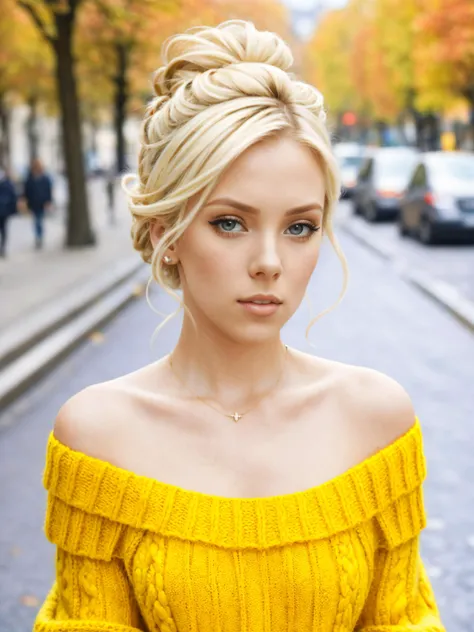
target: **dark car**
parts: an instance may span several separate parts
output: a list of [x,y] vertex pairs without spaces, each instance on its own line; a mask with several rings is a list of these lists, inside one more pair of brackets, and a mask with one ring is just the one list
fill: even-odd
[[380,219],[397,219],[401,199],[418,156],[418,152],[414,149],[409,147],[389,147],[372,149],[369,156],[364,161],[359,171],[355,188],[353,194],[353,208],[355,213],[363,215],[369,222],[374,222]]
[[440,152],[423,153],[416,165],[401,204],[401,210],[399,218],[399,231],[401,235],[416,235],[423,243],[428,244],[443,240],[474,240],[474,155],[461,152]]

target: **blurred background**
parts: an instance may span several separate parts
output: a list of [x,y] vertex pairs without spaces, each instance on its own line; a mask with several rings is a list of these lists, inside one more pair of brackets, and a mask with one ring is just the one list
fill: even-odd
[[[135,169],[141,119],[151,93],[150,76],[160,64],[160,44],[170,35],[193,25],[216,24],[230,18],[251,19],[259,28],[278,32],[293,48],[296,74],[317,86],[324,95],[332,138],[341,170],[343,194],[335,216],[336,232],[350,264],[351,284],[343,305],[312,328],[310,348],[303,334],[310,318],[336,300],[343,280],[335,255],[326,243],[308,293],[309,298],[282,331],[285,342],[308,352],[385,371],[400,382],[411,395],[423,426],[429,478],[424,489],[429,523],[422,537],[422,552],[448,632],[474,632],[474,392],[474,0],[0,0],[0,632],[27,632],[54,577],[54,552],[42,533],[45,499],[41,481],[47,437],[61,404],[78,390],[133,370],[171,351],[179,331],[180,317],[169,322],[151,346],[151,335],[162,319],[149,308],[143,295],[149,271],[131,247],[129,214],[120,183],[121,174]],[[154,287],[149,294],[155,309],[164,316],[175,310],[175,302]]]

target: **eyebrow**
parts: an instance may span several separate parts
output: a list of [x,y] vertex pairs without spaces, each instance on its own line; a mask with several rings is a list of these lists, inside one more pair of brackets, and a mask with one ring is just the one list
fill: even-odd
[[[240,211],[254,214],[258,214],[260,211],[256,208],[229,198],[218,198],[210,202],[205,206],[220,205],[225,205],[233,207]],[[322,205],[316,202],[296,207],[285,212],[285,216],[297,215],[312,210],[318,210],[323,211]]]

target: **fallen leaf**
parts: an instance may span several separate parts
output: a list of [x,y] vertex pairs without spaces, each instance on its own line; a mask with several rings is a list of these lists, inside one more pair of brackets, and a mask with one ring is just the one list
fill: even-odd
[[13,557],[18,557],[22,552],[19,546],[13,546],[10,550],[10,555]]
[[37,607],[39,604],[39,599],[36,597],[32,595],[23,595],[20,599],[21,604],[28,607]]
[[104,334],[102,332],[96,331],[92,333],[91,333],[89,337],[89,340],[95,344],[101,344],[104,342],[105,338]]
[[139,284],[135,286],[132,291],[132,295],[136,297],[140,297],[144,295],[145,295],[145,285],[141,284]]

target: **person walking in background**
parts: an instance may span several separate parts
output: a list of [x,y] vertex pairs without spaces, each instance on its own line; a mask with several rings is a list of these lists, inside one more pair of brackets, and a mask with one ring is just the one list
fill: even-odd
[[26,181],[24,193],[28,207],[34,215],[34,221],[35,243],[37,249],[42,249],[44,232],[44,213],[51,208],[52,200],[52,185],[51,178],[46,174],[40,159],[34,159],[31,164],[31,168]]
[[106,174],[106,191],[108,203],[109,223],[112,225],[116,224],[115,219],[115,172],[112,167]]
[[6,256],[7,232],[7,226],[10,216],[16,213],[17,207],[17,196],[14,185],[8,173],[4,169],[0,167],[0,257],[5,258]]

